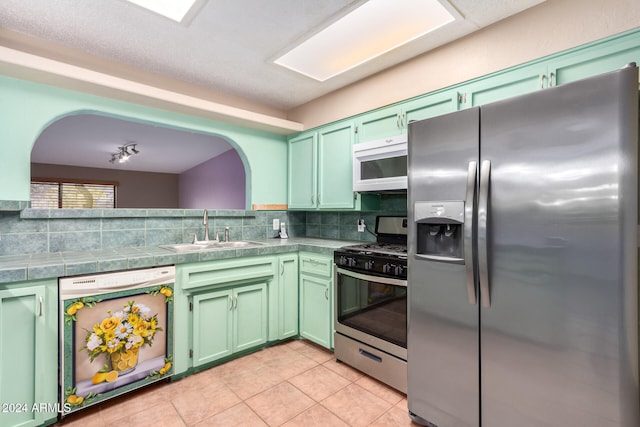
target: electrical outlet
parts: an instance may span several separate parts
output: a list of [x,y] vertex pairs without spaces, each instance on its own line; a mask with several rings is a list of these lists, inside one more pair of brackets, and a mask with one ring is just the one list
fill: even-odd
[[358,222],[358,232],[364,232],[366,226],[363,219],[359,219]]
[[275,230],[280,230],[280,220],[276,218],[277,219],[273,219],[273,224],[272,229]]

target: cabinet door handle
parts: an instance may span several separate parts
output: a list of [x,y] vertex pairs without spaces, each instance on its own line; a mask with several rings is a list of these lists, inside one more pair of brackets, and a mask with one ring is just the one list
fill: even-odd
[[550,72],[549,75],[549,87],[550,87],[554,86],[554,81],[555,74],[554,72]]
[[546,75],[542,74],[544,75],[541,75],[540,82],[540,89],[545,88],[545,84],[543,83],[545,83]]
[[281,262],[280,265],[280,271],[281,269],[280,275],[283,276],[284,274],[284,262]]
[[233,310],[234,303],[233,296],[231,295],[229,295],[229,300],[230,304],[229,305],[229,309],[230,311]]
[[234,297],[235,302],[234,307],[234,309],[237,309],[238,305],[238,297],[236,294]]
[[328,290],[330,289],[326,288],[325,289],[325,299],[328,300],[329,300],[328,294]]
[[311,198],[311,204],[314,205],[315,203],[314,195],[312,195]]
[[43,297],[41,296],[39,296],[39,317],[42,317],[43,315]]

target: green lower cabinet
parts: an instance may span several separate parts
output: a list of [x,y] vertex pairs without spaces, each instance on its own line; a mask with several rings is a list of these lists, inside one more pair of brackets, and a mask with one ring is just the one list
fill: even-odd
[[199,366],[233,354],[233,349],[233,319],[231,313],[233,294],[231,290],[204,293],[206,294],[193,295],[193,366]]
[[263,344],[267,342],[267,283],[261,283],[242,287],[235,289],[235,302],[233,310],[234,331],[233,350],[235,352],[242,351]]
[[5,288],[0,287],[0,406],[0,425],[4,427],[17,426],[25,427],[42,425],[48,422],[53,422],[62,408],[57,408],[57,390],[58,380],[57,373],[58,335],[57,312],[57,281],[34,284],[29,283]]
[[332,329],[331,314],[331,280],[316,277],[304,274],[300,274],[300,334],[301,336],[327,348],[331,348]]
[[310,340],[329,349],[333,347],[333,259],[322,255],[307,253],[301,253],[299,257],[300,269],[299,287],[300,291],[300,336]]
[[298,254],[291,254],[293,255],[281,256],[278,260],[279,269],[278,304],[278,339],[284,339],[296,336],[298,335],[299,312],[298,301],[299,293],[298,278]]
[[197,367],[231,355],[238,352],[266,343],[267,339],[267,283],[259,283],[223,290],[218,290],[197,294],[192,297],[193,311],[193,366]]

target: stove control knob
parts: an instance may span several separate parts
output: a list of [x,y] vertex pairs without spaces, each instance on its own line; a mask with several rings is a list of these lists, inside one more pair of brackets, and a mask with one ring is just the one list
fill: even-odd
[[347,265],[350,267],[355,267],[357,263],[356,259],[352,257],[348,257],[350,258],[347,258]]
[[373,270],[374,264],[374,260],[367,260],[364,267],[365,267],[365,270]]
[[339,260],[339,264],[344,266],[345,265],[347,264],[347,257],[343,256],[340,256]]
[[404,272],[404,267],[401,265],[399,265],[395,267],[395,271],[394,272],[396,276],[402,276]]
[[388,274],[386,273],[391,273],[393,266],[392,264],[386,263],[383,267],[383,273]]

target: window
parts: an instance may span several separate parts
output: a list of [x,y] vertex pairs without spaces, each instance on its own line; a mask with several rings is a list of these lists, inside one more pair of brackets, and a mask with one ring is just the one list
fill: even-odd
[[38,209],[79,208],[88,208],[107,209],[116,207],[116,189],[119,183],[113,182],[87,182],[67,180],[37,179],[31,180],[31,208]]

